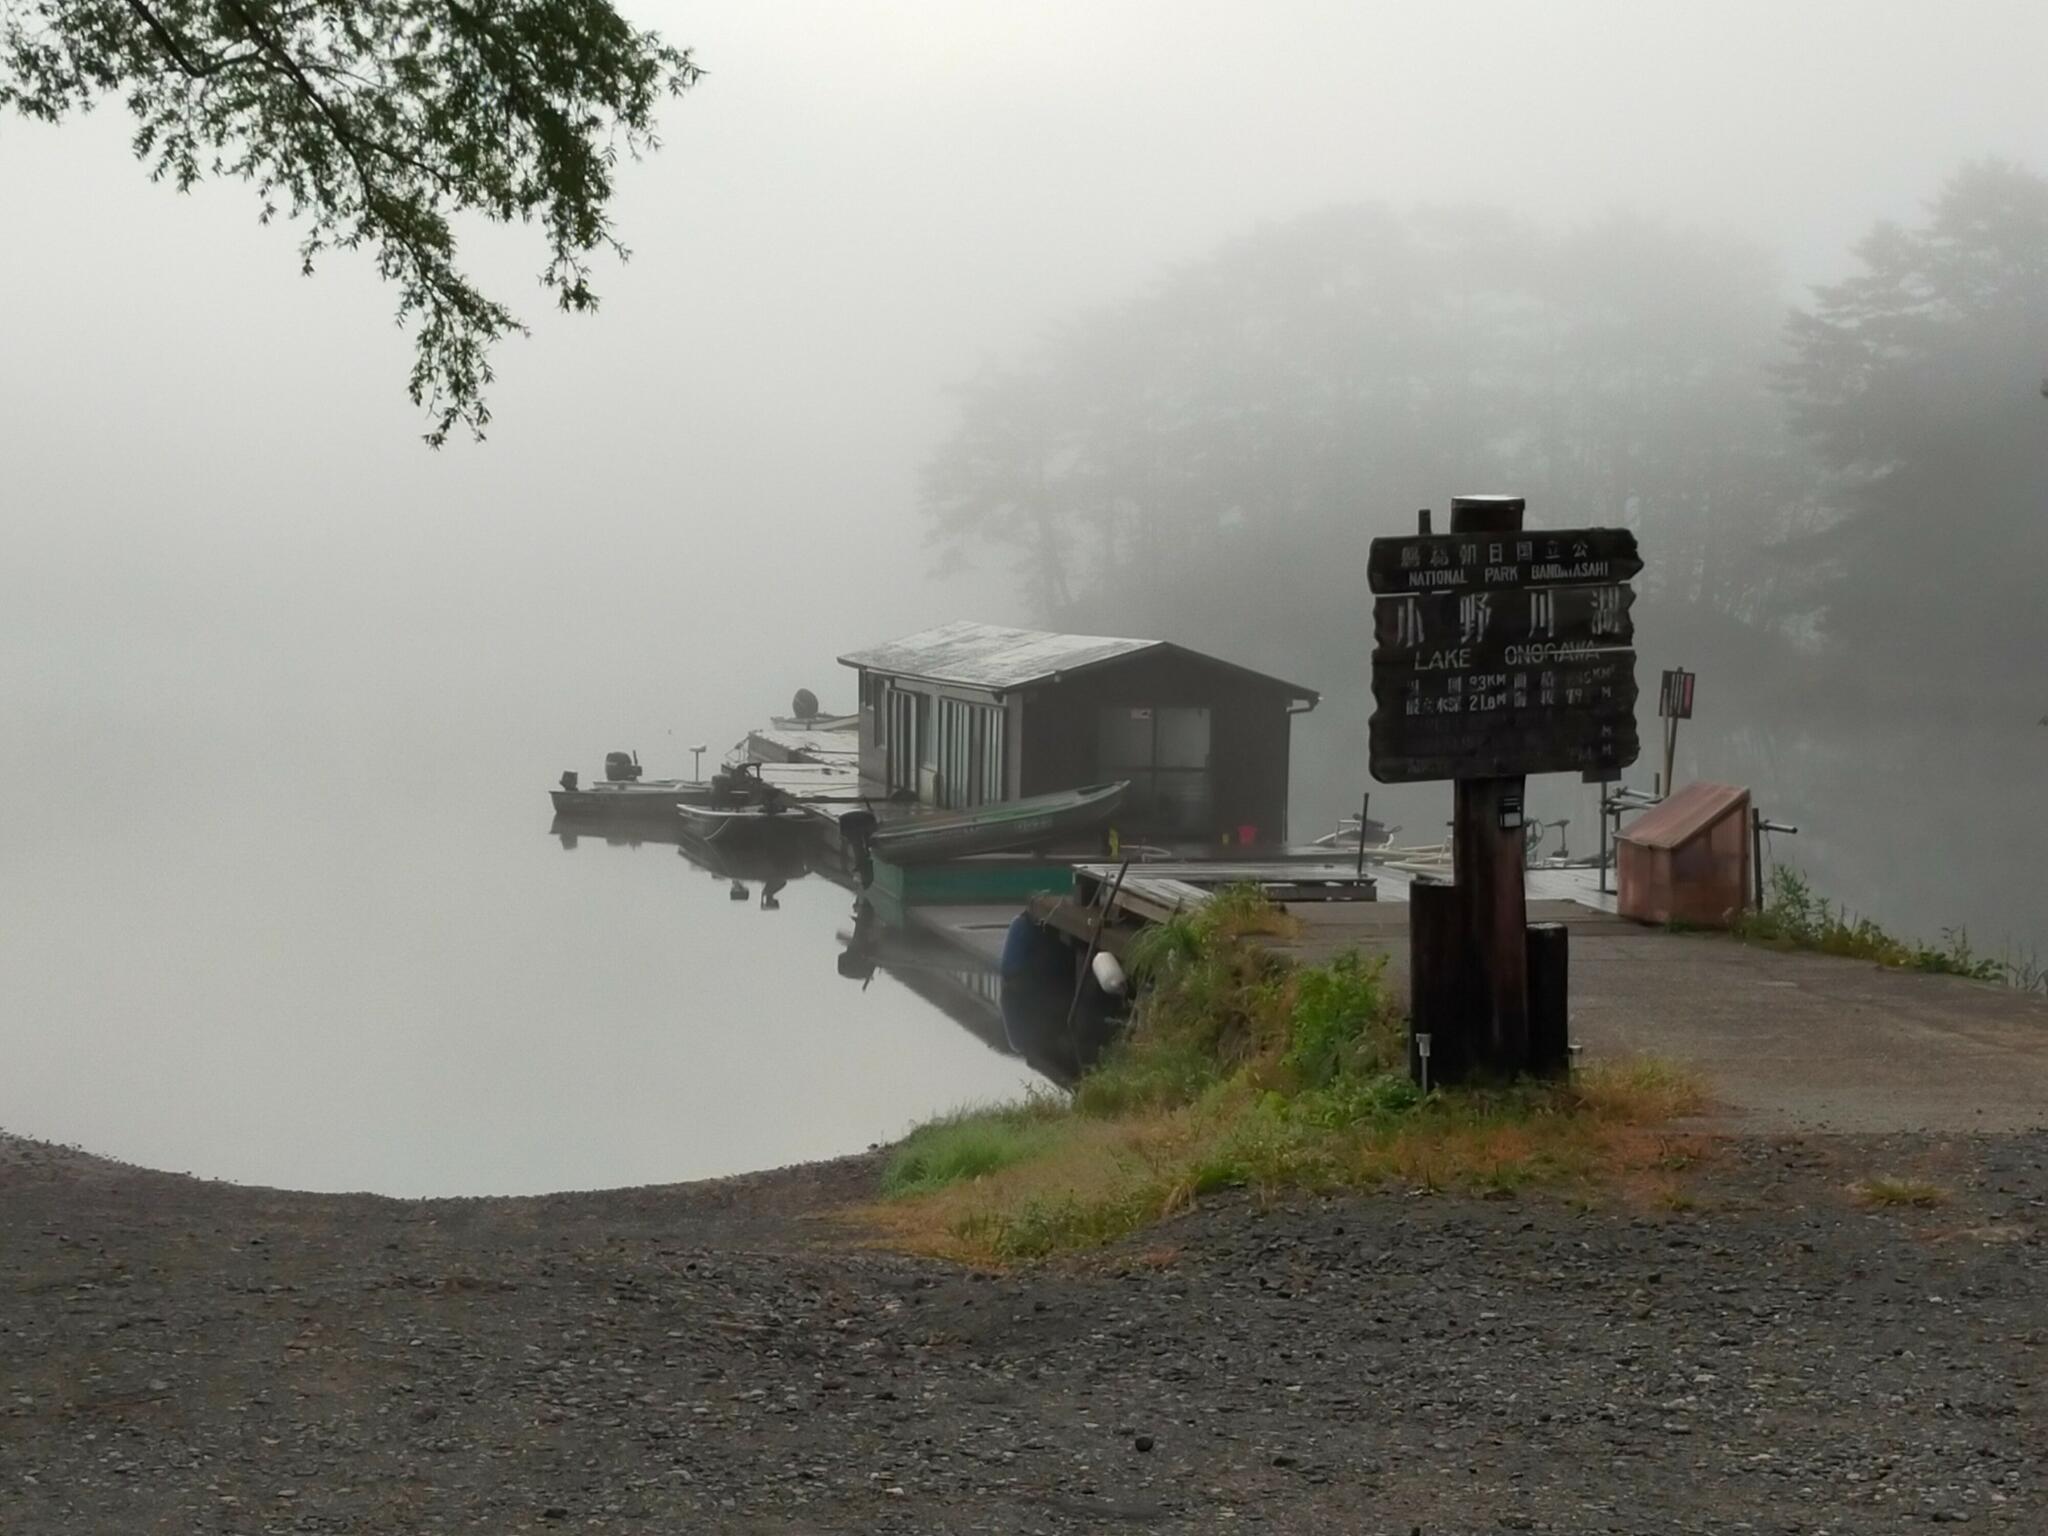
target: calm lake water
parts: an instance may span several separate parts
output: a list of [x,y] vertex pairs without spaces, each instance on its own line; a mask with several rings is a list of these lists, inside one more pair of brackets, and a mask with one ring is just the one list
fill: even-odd
[[853,905],[849,892],[814,875],[791,882],[768,911],[662,845],[557,839],[538,770],[519,783],[307,781],[304,804],[280,806],[267,791],[220,799],[211,814],[121,815],[34,840],[0,875],[1,1126],[152,1166],[271,1186],[413,1195],[536,1192],[697,1178],[858,1151],[952,1105],[1014,1096],[1041,1079],[882,969],[865,989],[836,970]]

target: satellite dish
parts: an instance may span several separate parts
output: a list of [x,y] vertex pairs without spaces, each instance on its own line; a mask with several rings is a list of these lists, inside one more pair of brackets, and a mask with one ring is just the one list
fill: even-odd
[[817,698],[810,690],[800,688],[794,695],[791,712],[794,717],[804,720],[816,719],[820,713],[820,707]]

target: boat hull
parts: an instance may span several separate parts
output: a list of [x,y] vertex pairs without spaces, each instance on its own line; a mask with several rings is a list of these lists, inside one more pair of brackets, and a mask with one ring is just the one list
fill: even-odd
[[674,813],[686,835],[701,843],[716,847],[771,844],[802,835],[806,819],[797,811],[766,812],[756,807],[722,808],[686,803],[677,806]]
[[1120,782],[984,807],[974,811],[910,817],[878,826],[867,838],[868,850],[877,858],[899,865],[927,863],[1022,848],[1039,847],[1088,834],[1103,825],[1121,804],[1129,785]]

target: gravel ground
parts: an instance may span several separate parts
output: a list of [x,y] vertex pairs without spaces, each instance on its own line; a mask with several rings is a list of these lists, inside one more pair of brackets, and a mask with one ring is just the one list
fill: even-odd
[[[2048,1135],[1934,1141],[1914,1137],[1728,1141],[1692,1181],[1695,1209],[1405,1196],[1214,1201],[1125,1248],[1081,1262],[985,1276],[861,1248],[827,1213],[872,1188],[873,1162],[857,1160],[714,1184],[518,1200],[412,1202],[280,1193],[144,1172],[38,1144],[0,1140],[0,1531],[13,1533],[562,1531],[919,1532],[1227,1531],[1898,1532],[1928,1521],[2034,1534],[2048,1527]],[[1876,1172],[1924,1174],[1952,1193],[1934,1210],[1862,1210],[1845,1188]]]

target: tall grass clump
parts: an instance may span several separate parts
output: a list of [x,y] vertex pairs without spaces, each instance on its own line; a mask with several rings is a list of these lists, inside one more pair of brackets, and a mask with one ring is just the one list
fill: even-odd
[[1298,926],[1252,886],[1226,888],[1197,909],[1145,929],[1132,941],[1126,967],[1143,994],[1124,1036],[1075,1089],[1075,1108],[1085,1115],[1112,1116],[1184,1106],[1239,1069],[1285,1046],[1291,1004],[1290,965],[1257,939],[1294,937]]
[[1236,888],[1141,934],[1126,958],[1141,992],[1123,1037],[1069,1097],[952,1116],[919,1129],[896,1150],[883,1176],[884,1201],[865,1213],[904,1246],[981,1261],[1026,1259],[1111,1242],[1221,1189],[1329,1189],[1400,1181],[1421,1189],[1500,1192],[1642,1169],[1664,1176],[1680,1165],[1647,1126],[1700,1108],[1701,1094],[1684,1074],[1649,1063],[1582,1074],[1570,1084],[1526,1083],[1421,1093],[1406,1073],[1405,1023],[1384,982],[1384,960],[1347,952],[1319,965],[1298,964],[1265,941],[1295,938],[1298,925],[1254,888]]
[[1965,929],[1944,929],[1940,944],[1901,940],[1874,922],[1820,896],[1800,871],[1780,864],[1771,871],[1766,900],[1760,910],[1742,914],[1733,927],[1738,936],[1751,941],[1871,961],[1886,966],[2009,984],[2031,989],[2037,979],[2022,966],[1975,952]]

